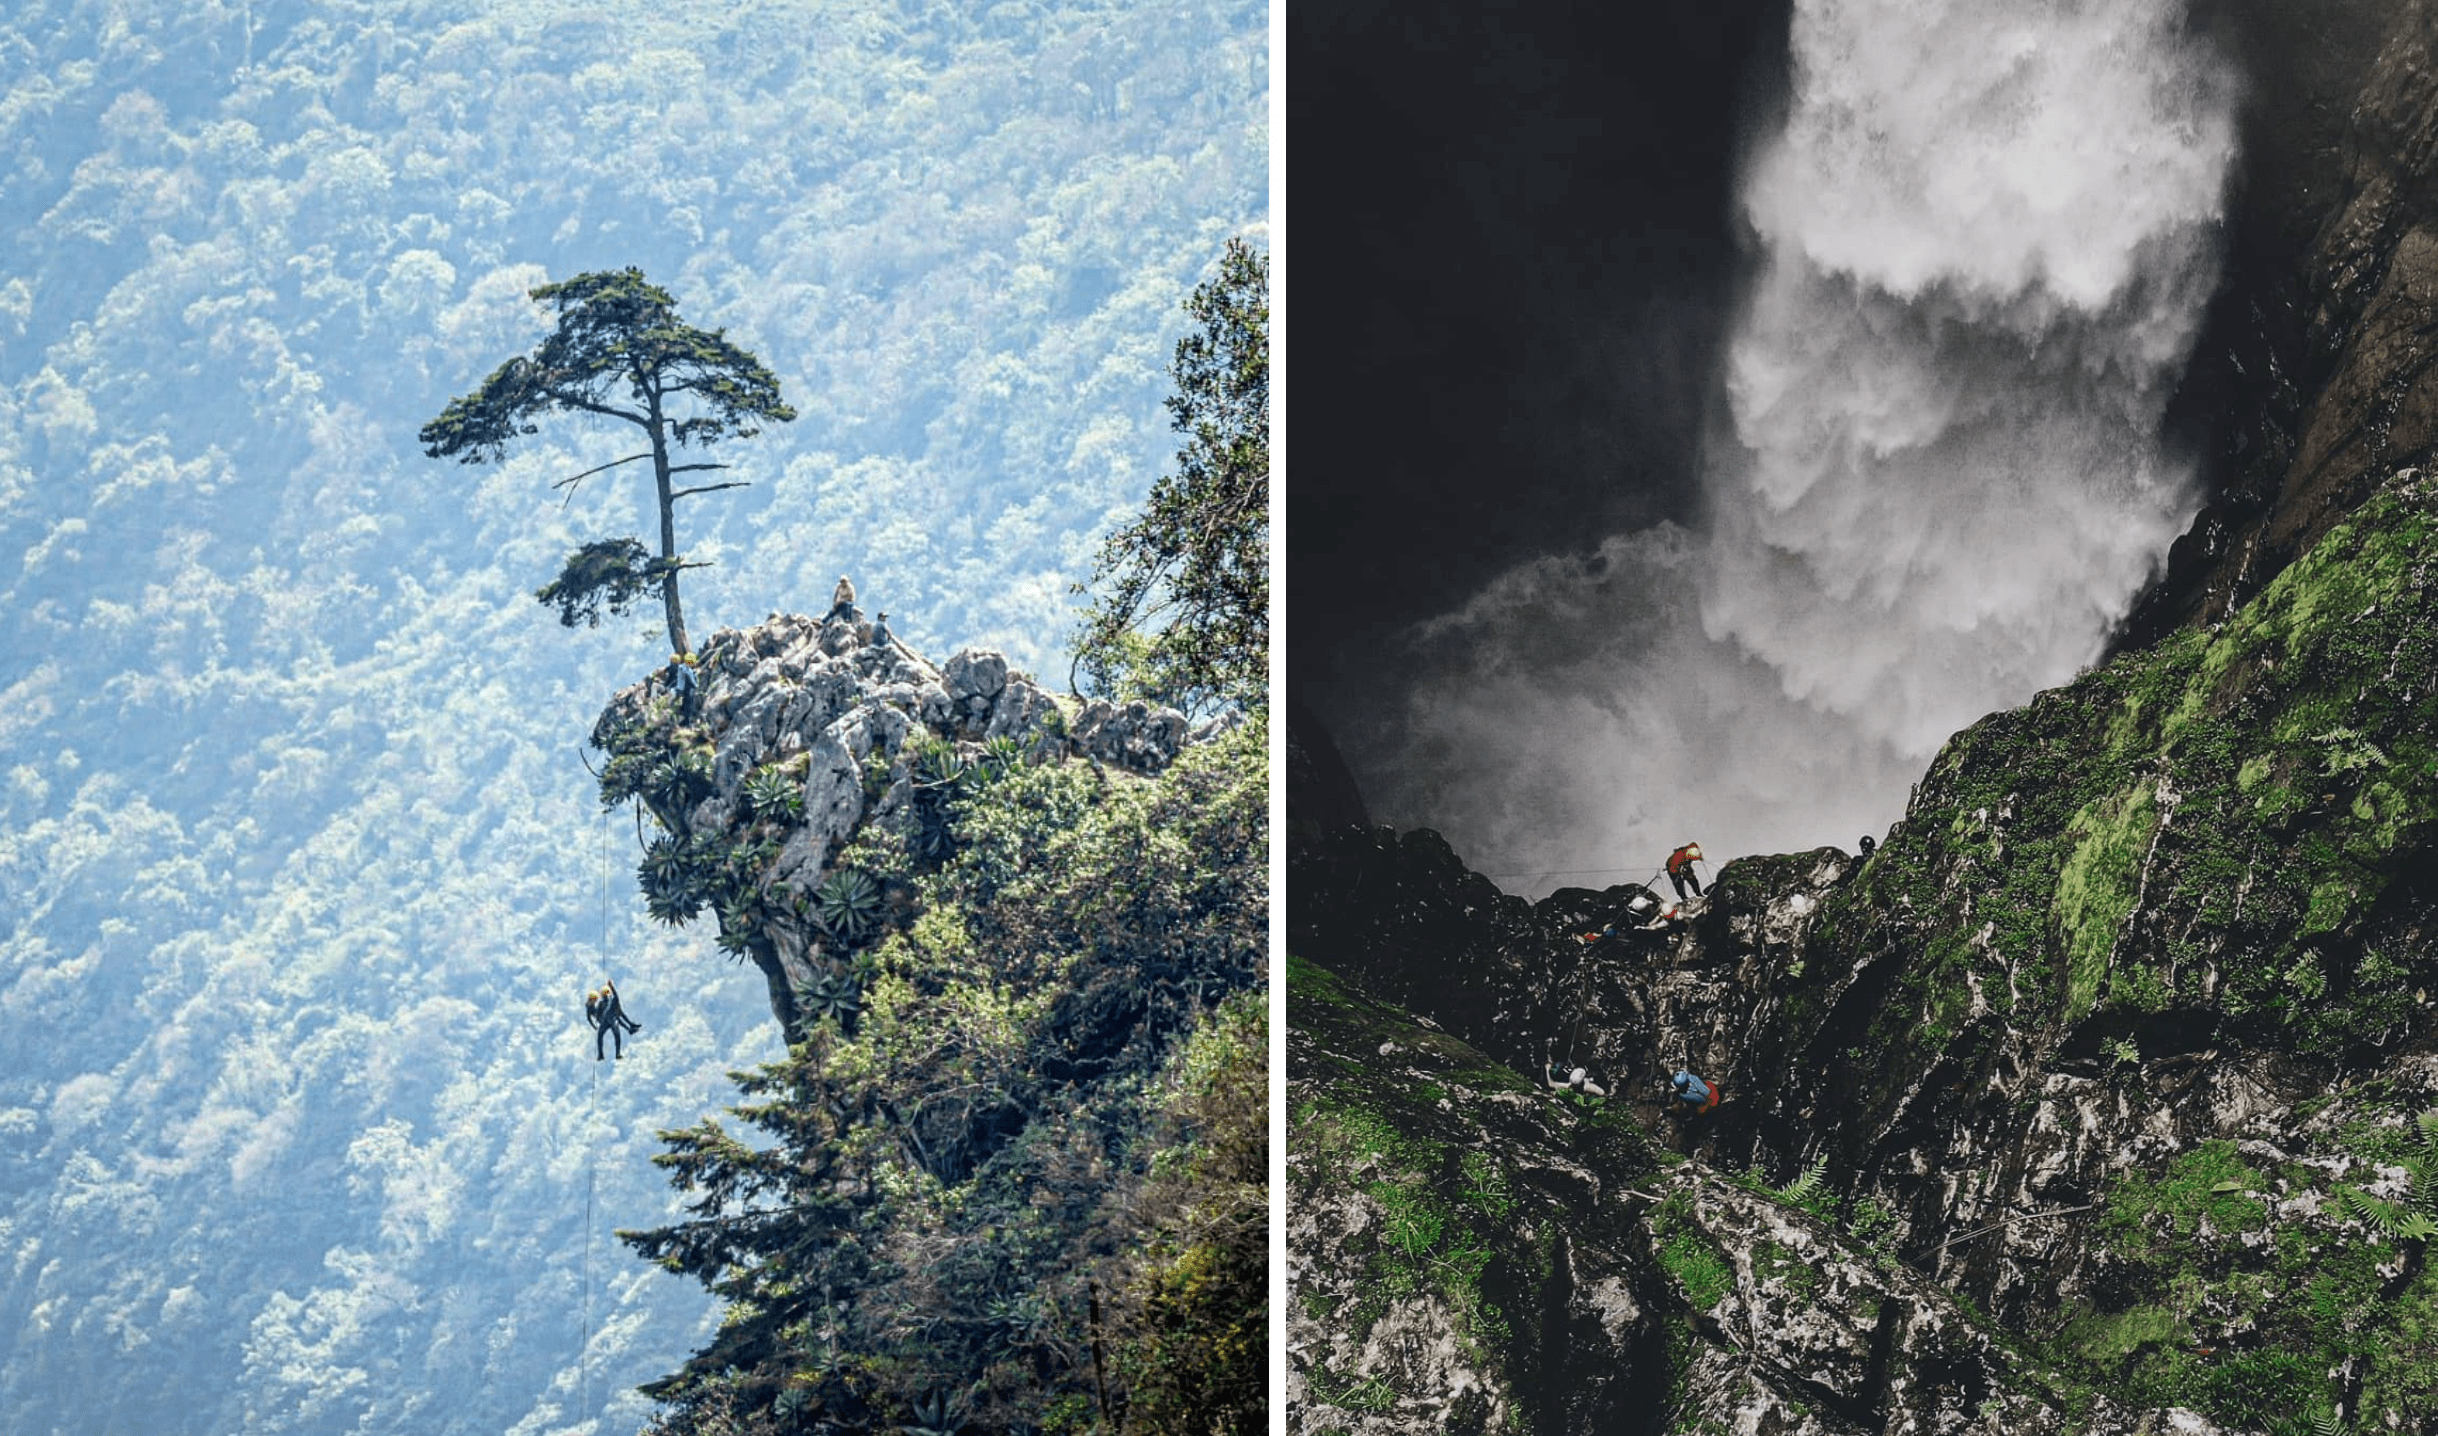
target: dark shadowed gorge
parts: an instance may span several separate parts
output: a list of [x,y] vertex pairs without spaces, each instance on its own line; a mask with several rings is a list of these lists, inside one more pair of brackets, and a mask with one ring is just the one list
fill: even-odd
[[[2217,5],[2195,18],[2251,71],[2225,281],[2168,419],[2200,453],[2211,499],[2103,663],[1949,738],[1876,848],[1733,857],[1674,923],[1644,923],[1635,887],[1563,888],[1536,903],[1502,891],[1434,832],[1371,827],[1325,733],[1289,735],[1289,1426],[1297,1432],[2265,1433],[2416,1431],[2438,1410],[2438,1278],[2426,1258],[2438,1225],[2438,386],[2429,368],[2438,268],[2438,58],[2425,5],[2286,12]],[[1718,1085],[1716,1109],[1680,1117],[1664,1083],[1682,1068]],[[1606,1101],[1550,1086],[1549,1064],[1609,1089]]]

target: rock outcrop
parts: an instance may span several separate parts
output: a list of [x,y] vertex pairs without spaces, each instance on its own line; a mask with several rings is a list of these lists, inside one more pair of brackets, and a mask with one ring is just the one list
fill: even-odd
[[2191,1410],[2133,1410],[2090,1402],[1946,1292],[1837,1219],[1815,1190],[1774,1191],[1661,1150],[1622,1111],[1543,1091],[1459,1040],[1299,964],[1290,989],[1289,1285],[1287,1397],[1291,1430],[1373,1436],[1424,1430],[1637,1433],[1716,1430],[1831,1436],[1880,1431],[2030,1435],[2220,1430]]
[[1075,756],[1148,776],[1164,770],[1192,737],[1178,710],[1054,696],[992,649],[964,649],[936,666],[892,636],[878,642],[858,611],[820,619],[778,614],[750,630],[720,629],[695,654],[696,693],[681,696],[670,668],[619,691],[597,719],[590,740],[610,757],[601,779],[605,798],[635,797],[661,827],[640,875],[657,917],[682,922],[707,906],[719,912],[723,945],[755,962],[768,979],[772,1009],[787,1031],[797,1030],[798,996],[830,974],[834,931],[889,898],[861,890],[836,860],[867,823],[912,832],[927,820],[928,804],[971,765]]
[[[2189,1406],[2234,1431],[2278,1432],[2321,1412],[2359,1429],[2421,1430],[2438,1387],[2438,1283],[2411,1215],[2438,1211],[2438,1070],[2438,481],[2407,468],[2221,625],[2130,655],[1956,736],[1917,786],[1905,817],[1866,863],[1835,849],[1730,862],[1681,924],[1653,931],[1619,919],[1640,890],[1562,891],[1535,905],[1498,892],[1432,835],[1346,827],[1303,846],[1291,868],[1290,949],[1473,1045],[1529,1091],[1549,1059],[1583,1067],[1620,1094],[1610,1110],[1706,1163],[1783,1183],[1814,1167],[1837,1202],[1885,1210],[1890,1256],[2057,1371],[2065,1387],[2125,1408]],[[1659,1078],[1680,1065],[1722,1084],[1728,1100],[1681,1131],[1663,1114]],[[1875,1385],[1844,1389],[1809,1402],[1863,1430],[1903,1430]],[[1767,1233],[1747,1221],[1704,1229],[1740,1274]],[[1586,1168],[1603,1195],[1623,1180],[1663,1198],[1642,1170]]]

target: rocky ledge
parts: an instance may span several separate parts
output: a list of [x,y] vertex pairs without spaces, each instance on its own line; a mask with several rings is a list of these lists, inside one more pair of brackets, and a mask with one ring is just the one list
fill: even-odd
[[866,621],[859,610],[822,619],[779,614],[750,629],[720,629],[694,654],[692,693],[686,693],[675,663],[617,693],[595,722],[590,742],[609,756],[599,775],[605,804],[633,799],[657,824],[638,875],[654,917],[684,923],[706,909],[718,914],[722,947],[757,964],[768,979],[773,1012],[792,1035],[805,995],[838,978],[839,958],[893,897],[854,871],[837,868],[837,857],[867,824],[884,824],[918,843],[963,775],[984,765],[1078,759],[1145,776],[1162,772],[1188,743],[1212,736],[1216,723],[1193,729],[1176,709],[1052,694],[993,650],[966,648],[937,665]]

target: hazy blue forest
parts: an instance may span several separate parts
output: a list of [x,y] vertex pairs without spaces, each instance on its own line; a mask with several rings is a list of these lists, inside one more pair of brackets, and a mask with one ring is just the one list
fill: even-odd
[[[702,1344],[712,1303],[693,1282],[646,1269],[608,1235],[673,1217],[652,1137],[735,1098],[725,1072],[779,1055],[760,975],[642,917],[631,819],[600,814],[580,744],[608,693],[666,657],[657,611],[570,633],[528,596],[581,540],[651,529],[632,467],[588,480],[563,511],[549,481],[630,451],[630,436],[561,422],[494,467],[424,459],[414,429],[544,328],[525,290],[587,270],[639,265],[702,327],[723,327],[777,372],[799,420],[718,452],[750,486],[680,508],[696,636],[782,608],[819,612],[842,571],[918,651],[987,643],[1062,687],[1075,579],[1175,450],[1161,405],[1184,298],[1235,234],[1267,242],[1267,12],[1260,2],[409,3],[17,0],[0,30],[0,566],[10,636],[0,674],[0,1430],[153,1433],[634,1431],[649,1410],[631,1391]],[[604,950],[643,1034],[623,1064],[595,1064],[579,1009]]]

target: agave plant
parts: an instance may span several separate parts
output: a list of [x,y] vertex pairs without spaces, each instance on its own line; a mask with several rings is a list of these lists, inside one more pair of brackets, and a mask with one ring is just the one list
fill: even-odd
[[707,795],[714,789],[714,762],[710,753],[700,748],[689,748],[652,764],[641,782],[640,792],[657,807],[682,808]]
[[637,870],[638,882],[646,898],[648,911],[653,918],[673,927],[694,917],[706,899],[706,866],[700,844],[690,838],[681,839],[664,835],[651,841]]
[[880,892],[877,884],[860,870],[842,868],[830,874],[814,891],[815,916],[821,927],[833,937],[850,944],[860,943],[877,928],[880,912]]
[[750,939],[757,905],[751,891],[734,891],[719,905],[719,930],[717,942],[722,950],[739,957],[746,956],[750,949]]
[[861,1011],[860,986],[852,974],[832,973],[816,977],[811,982],[799,985],[793,990],[796,1003],[808,1023],[829,1019],[846,1031]]
[[764,765],[755,771],[745,785],[745,796],[755,816],[766,819],[798,816],[804,803],[802,789],[778,763]]
[[1044,1314],[1040,1298],[1032,1293],[993,1298],[986,1310],[986,1318],[993,1328],[997,1340],[1011,1346],[1022,1344],[1038,1327]]
[[598,777],[599,796],[602,808],[614,808],[642,789],[654,764],[645,754],[615,750]]
[[963,1401],[953,1401],[946,1392],[937,1392],[912,1402],[912,1419],[902,1427],[903,1436],[954,1436],[963,1424]]
[[979,764],[983,777],[992,783],[1002,779],[1022,765],[1024,756],[1023,747],[1013,737],[1002,735],[988,740]]
[[971,771],[965,760],[952,743],[935,739],[922,745],[913,766],[918,785],[929,789],[940,789],[961,784]]

